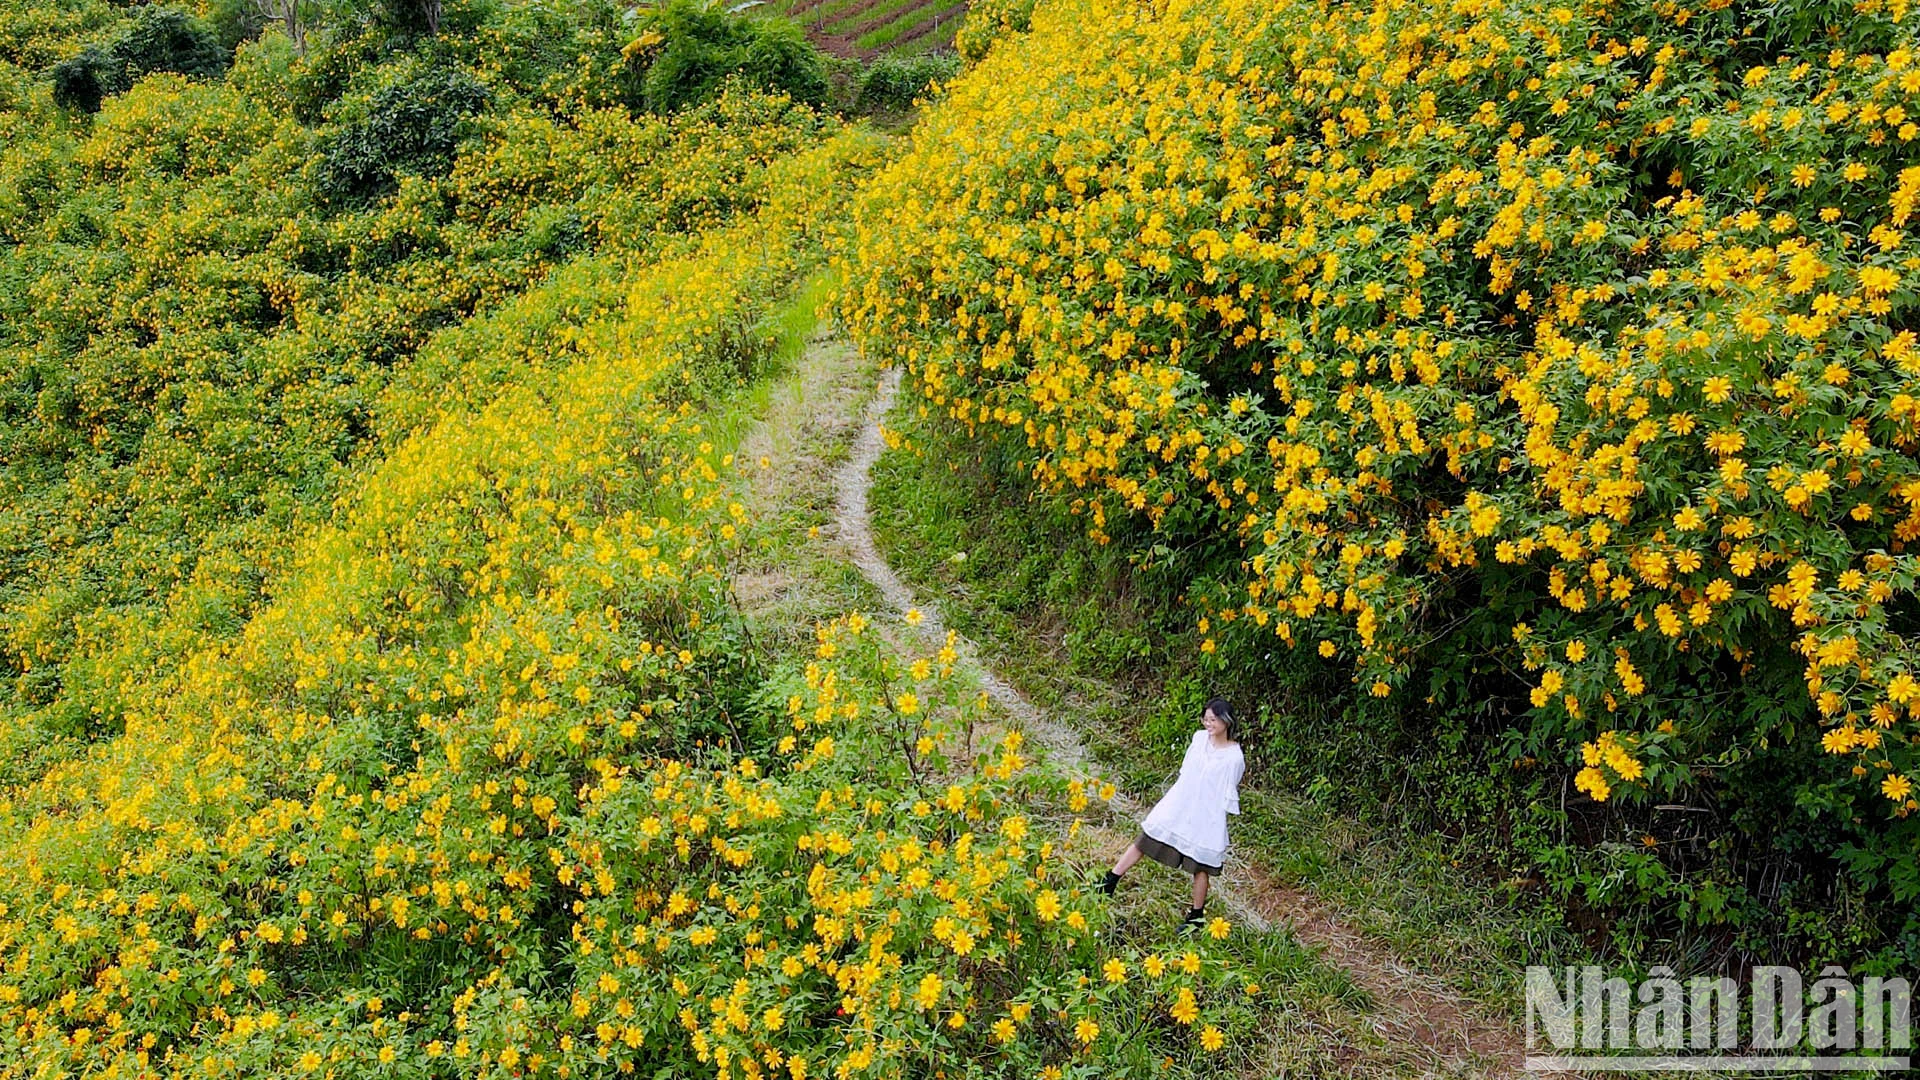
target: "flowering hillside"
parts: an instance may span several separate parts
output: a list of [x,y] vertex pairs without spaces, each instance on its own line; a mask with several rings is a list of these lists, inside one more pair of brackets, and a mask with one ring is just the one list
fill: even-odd
[[[1001,1048],[1008,1060],[1042,1060],[1055,1037],[1091,1047],[1123,979],[1077,989],[1059,971],[1101,959],[1078,890],[1046,888],[1055,843],[1031,836],[1022,806],[1056,796],[1010,735],[969,775],[969,705],[950,688],[952,650],[903,664],[878,649],[856,615],[821,628],[817,653],[752,680],[761,658],[740,651],[724,573],[742,521],[726,454],[686,373],[755,356],[750,316],[816,255],[813,191],[838,183],[869,148],[845,136],[779,169],[772,209],[635,281],[629,306],[544,387],[521,387],[421,431],[369,474],[340,523],[303,540],[292,576],[233,643],[194,657],[178,684],[130,710],[127,735],[11,794],[0,811],[0,846],[16,872],[0,888],[0,1045],[15,1065],[217,1074],[362,1075],[385,1068],[568,1076],[584,1068],[776,1069],[793,1078],[919,1055]],[[1150,992],[1178,1011],[1219,961],[1192,950]]]
[[[1021,488],[980,520],[1050,508],[1139,580],[1174,584],[1158,618],[1192,643],[1169,697],[1206,682],[1245,700],[1253,764],[1310,762],[1328,799],[1428,799],[1449,826],[1493,808],[1493,858],[1583,917],[1714,932],[1715,960],[1743,964],[1763,945],[1891,963],[1920,953],[1920,343],[1914,323],[1920,64],[1905,3],[1787,4],[1760,16],[1728,1],[1336,0],[981,3],[954,39],[969,59],[899,59],[846,81],[791,24],[686,2],[398,0],[285,4],[0,1],[0,859],[0,1076],[260,1077],[1205,1077],[1377,1066],[1404,1033],[1305,1051],[1390,963],[1330,976],[1290,940],[1203,918],[1177,932],[1091,890],[1088,826],[1113,787],[1063,773],[974,688],[958,637],[918,639],[918,616],[860,615],[853,571],[799,584],[834,615],[751,608],[741,582],[847,557],[810,519],[754,520],[763,495],[736,455],[827,302],[868,353],[905,368],[914,428],[1018,468]],[[962,4],[791,4],[864,52],[944,41]],[[962,71],[898,141],[830,109],[849,93],[891,116],[949,71]],[[818,459],[761,475],[827,470],[848,428],[805,399],[788,420]],[[1239,860],[1229,894],[1250,913],[1294,910]],[[1254,789],[1234,835],[1258,851],[1269,793]],[[834,381],[803,391],[858,409]]]
[[[1113,918],[1063,861],[1093,794],[1046,765],[956,678],[954,643],[911,655],[859,613],[826,620],[797,656],[763,648],[734,598],[732,577],[753,533],[733,449],[765,378],[812,320],[824,259],[886,140],[780,96],[730,84],[668,116],[622,100],[602,4],[532,10],[447,5],[472,24],[434,40],[315,32],[303,57],[281,36],[242,44],[231,69],[203,24],[176,9],[0,9],[11,82],[4,265],[4,528],[0,559],[0,738],[0,1076],[903,1076],[952,1059],[1011,1074],[1195,1075],[1257,1018],[1233,960],[1243,943],[1220,918],[1180,947],[1099,939]],[[97,37],[54,73],[62,32]],[[685,44],[635,30],[633,57]]]
[[[1457,728],[1496,769],[1550,763],[1549,803],[1566,775],[1593,801],[1716,803],[1736,817],[1733,834],[1848,868],[1851,882],[1908,910],[1920,890],[1920,597],[1920,346],[1913,329],[1920,78],[1913,13],[1904,4],[1793,5],[1752,22],[1738,5],[1517,0],[1122,4],[1059,0],[956,84],[864,206],[845,315],[867,346],[905,365],[921,397],[971,438],[1009,446],[1029,478],[1142,566],[1186,575],[1197,647],[1224,674],[1263,666],[1279,645],[1347,665],[1357,702],[1410,695],[1403,717],[1459,708]],[[1684,884],[1686,917],[1717,922],[1741,886],[1722,880]],[[1603,903],[1681,872],[1655,858],[1587,893]]]
[[[362,457],[377,459],[451,403],[480,401],[572,354],[569,329],[619,306],[627,267],[758,204],[766,193],[765,165],[819,138],[833,122],[783,100],[733,93],[669,119],[630,113],[596,53],[620,56],[589,3],[564,16],[506,18],[485,29],[493,47],[472,64],[449,43],[433,55],[363,56],[378,43],[353,39],[299,58],[280,37],[243,44],[221,80],[158,71],[88,115],[52,104],[44,69],[8,66],[0,212],[0,544],[0,781],[17,782],[123,726],[128,684],[167,679],[193,648],[231,633],[253,610],[292,536],[319,519]],[[58,40],[36,8],[0,14],[4,29],[38,26],[18,61],[44,65]],[[542,36],[574,40],[579,55],[528,57]]]

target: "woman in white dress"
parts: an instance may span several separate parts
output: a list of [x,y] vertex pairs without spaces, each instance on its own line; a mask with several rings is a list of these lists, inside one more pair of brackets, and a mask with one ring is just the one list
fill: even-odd
[[1237,789],[1245,769],[1241,747],[1234,739],[1234,718],[1227,701],[1217,698],[1209,702],[1203,715],[1203,729],[1195,733],[1188,745],[1177,780],[1144,819],[1139,838],[1122,853],[1099,887],[1111,896],[1122,876],[1144,856],[1193,875],[1192,906],[1185,921],[1190,924],[1200,922],[1212,877],[1219,874],[1227,845],[1227,816],[1240,813]]

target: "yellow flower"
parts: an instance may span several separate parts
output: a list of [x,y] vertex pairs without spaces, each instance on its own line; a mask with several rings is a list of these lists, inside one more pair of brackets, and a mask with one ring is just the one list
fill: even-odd
[[1101,1030],[1098,1024],[1091,1019],[1083,1018],[1076,1023],[1075,1030],[1075,1035],[1083,1045],[1090,1045],[1096,1040]]
[[1223,918],[1215,917],[1208,923],[1208,933],[1216,940],[1223,940],[1230,934],[1230,924]]
[[1106,981],[1110,983],[1118,984],[1127,982],[1127,971],[1125,963],[1117,958],[1110,958],[1103,966],[1103,974]]
[[1200,1039],[1202,1047],[1209,1052],[1218,1051],[1225,1043],[1224,1034],[1215,1026],[1210,1024],[1201,1030]]
[[915,996],[915,1001],[919,1008],[924,1011],[933,1008],[939,1000],[943,989],[942,979],[936,974],[928,973],[920,981]]

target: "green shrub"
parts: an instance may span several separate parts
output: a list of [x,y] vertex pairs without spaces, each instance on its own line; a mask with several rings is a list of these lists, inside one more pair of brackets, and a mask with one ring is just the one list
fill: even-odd
[[444,16],[442,0],[382,0],[378,5],[379,18],[390,29],[402,33],[426,35],[440,32]]
[[826,69],[822,55],[795,23],[783,19],[760,18],[739,23],[748,30],[738,70],[757,89],[783,92],[798,101],[815,105],[824,102],[827,91]]
[[392,191],[400,173],[442,177],[451,169],[455,150],[467,130],[467,119],[485,109],[492,98],[487,89],[466,72],[436,66],[419,75],[384,87],[374,95],[364,115],[344,126],[329,141],[316,178],[316,192],[328,202],[361,202]]
[[54,103],[62,108],[92,113],[98,111],[105,97],[124,89],[116,86],[115,72],[106,50],[90,46],[74,56],[56,65],[52,72]]
[[958,57],[951,55],[922,54],[915,56],[900,56],[888,54],[877,58],[861,74],[859,79],[858,102],[860,107],[872,110],[896,110],[909,108],[936,83],[950,78],[960,70]]
[[228,56],[211,29],[199,20],[177,9],[165,7],[144,7],[113,46],[112,55],[132,73],[175,72],[194,78],[214,78],[222,74],[227,66]]
[[770,18],[741,19],[693,0],[675,0],[652,14],[639,37],[627,48],[628,61],[641,69],[639,100],[629,103],[657,113],[674,112],[713,97],[727,79],[737,77],[757,89],[782,93],[809,105],[823,104],[828,92],[827,66],[823,56],[790,21]]

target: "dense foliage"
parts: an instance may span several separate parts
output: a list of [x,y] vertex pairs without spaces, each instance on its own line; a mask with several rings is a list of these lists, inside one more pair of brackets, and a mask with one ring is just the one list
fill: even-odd
[[[1521,790],[1521,840],[1563,895],[1597,905],[1654,905],[1700,926],[1767,917],[1784,895],[1813,924],[1844,916],[1874,940],[1920,947],[1920,818],[1912,779],[1919,770],[1920,357],[1911,322],[1918,93],[1913,14],[1904,5],[1798,6],[1748,25],[1739,7],[1464,0],[1441,9],[1400,1],[1130,7],[1070,0],[1037,11],[1032,35],[997,48],[920,128],[914,151],[873,187],[845,312],[869,346],[906,365],[923,399],[977,439],[1005,441],[1030,479],[1154,572],[1181,580],[1200,648],[1221,671],[1301,669],[1290,649],[1351,666],[1348,724],[1377,724],[1374,750],[1411,744],[1414,762],[1461,748]],[[1566,838],[1565,781],[1591,800],[1634,803],[1605,834]],[[1663,849],[1653,806],[1704,808],[1718,829]]]
[[915,56],[881,57],[869,64],[862,72],[859,81],[858,100],[863,107],[875,110],[904,110],[931,96],[939,85],[957,73],[959,66],[957,57],[926,54]]
[[202,78],[218,76],[226,67],[227,55],[209,28],[186,13],[173,8],[145,6],[118,37],[105,47],[90,45],[75,56],[53,67],[53,103],[66,108],[97,112],[104,98],[129,90],[135,80],[150,73],[171,72]]
[[316,176],[316,194],[324,201],[361,201],[393,192],[402,172],[436,179],[450,173],[456,151],[465,134],[463,121],[487,108],[489,95],[485,87],[467,73],[442,67],[381,87],[367,104],[364,114],[342,124],[327,142]]

